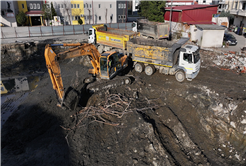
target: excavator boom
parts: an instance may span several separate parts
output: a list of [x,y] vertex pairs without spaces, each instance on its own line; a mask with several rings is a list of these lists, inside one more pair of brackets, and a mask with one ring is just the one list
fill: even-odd
[[[59,60],[61,60],[78,57],[88,55],[90,58],[91,63],[93,67],[93,69],[89,72],[94,75],[94,76],[98,74],[100,69],[99,65],[100,54],[97,50],[95,46],[91,44],[84,44],[76,43],[74,44],[50,44],[46,45],[45,50],[45,55],[46,64],[51,80],[54,89],[57,95],[59,103],[62,105],[64,101],[64,94],[65,96],[64,88],[62,80],[60,67],[59,64]],[[53,51],[53,49],[51,48],[55,46],[62,46],[66,47],[71,46],[76,46],[74,47],[64,51],[57,54]]]

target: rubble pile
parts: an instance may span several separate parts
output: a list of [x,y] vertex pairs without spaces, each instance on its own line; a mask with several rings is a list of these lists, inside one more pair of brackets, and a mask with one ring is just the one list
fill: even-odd
[[237,71],[242,73],[246,73],[246,58],[245,54],[234,54],[234,52],[228,52],[230,53],[225,53],[221,55],[216,56],[214,60],[213,59],[214,64],[216,64],[218,66],[227,68],[231,70],[237,70]]

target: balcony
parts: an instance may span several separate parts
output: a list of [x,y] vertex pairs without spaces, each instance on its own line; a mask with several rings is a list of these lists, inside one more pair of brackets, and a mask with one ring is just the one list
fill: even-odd
[[226,1],[224,0],[219,0],[219,4],[226,4]]
[[232,9],[234,10],[230,10],[230,14],[241,16],[246,17],[246,10],[238,9],[239,10]]

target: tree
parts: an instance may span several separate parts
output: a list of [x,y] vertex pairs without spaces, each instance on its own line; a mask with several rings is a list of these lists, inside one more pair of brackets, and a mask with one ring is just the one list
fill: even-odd
[[82,19],[80,17],[78,20],[78,24],[82,25],[83,23]]
[[16,19],[17,23],[23,26],[26,22],[27,20],[27,18],[24,12],[22,11],[20,12],[16,15]]
[[51,20],[52,19],[51,16],[51,10],[49,6],[48,2],[47,2],[42,5],[42,9],[43,13],[42,12],[43,19],[47,20]]
[[139,8],[139,12],[138,10],[139,15],[146,18],[151,21],[162,22],[164,22],[164,11],[166,3],[165,1],[140,1]]
[[228,17],[228,19],[233,19],[234,17],[234,15],[230,14],[230,11],[225,12],[224,9],[219,15],[219,17]]
[[51,10],[52,16],[51,14],[53,20],[54,15],[55,16],[57,16],[57,14],[53,6],[53,3],[51,1]]

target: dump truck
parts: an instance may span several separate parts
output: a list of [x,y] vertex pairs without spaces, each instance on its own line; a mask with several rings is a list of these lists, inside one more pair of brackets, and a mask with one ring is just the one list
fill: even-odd
[[92,43],[97,46],[99,52],[108,51],[114,48],[119,49],[118,51],[125,52],[123,51],[127,49],[127,41],[128,41],[135,36],[139,36],[140,35],[138,32],[134,32],[129,30],[125,30],[107,27],[105,24],[99,24],[101,25],[97,25],[91,26],[93,27],[89,29],[89,34],[88,43]]
[[146,74],[150,76],[156,71],[154,70],[159,70],[160,73],[168,75],[175,75],[177,81],[182,82],[186,79],[190,81],[195,78],[198,74],[200,70],[200,61],[199,48],[198,46],[190,45],[183,46],[190,38],[182,38],[176,42],[172,41],[162,40],[146,39],[138,37],[135,37],[128,41],[127,46],[127,50],[128,56],[131,56],[134,66],[135,71],[139,73],[145,71]]
[[133,22],[132,27],[132,31],[136,32],[140,32],[141,36],[148,38],[151,38],[159,40],[161,39],[165,39],[169,38],[169,23],[163,23],[150,21],[146,19],[139,19],[135,22]]

